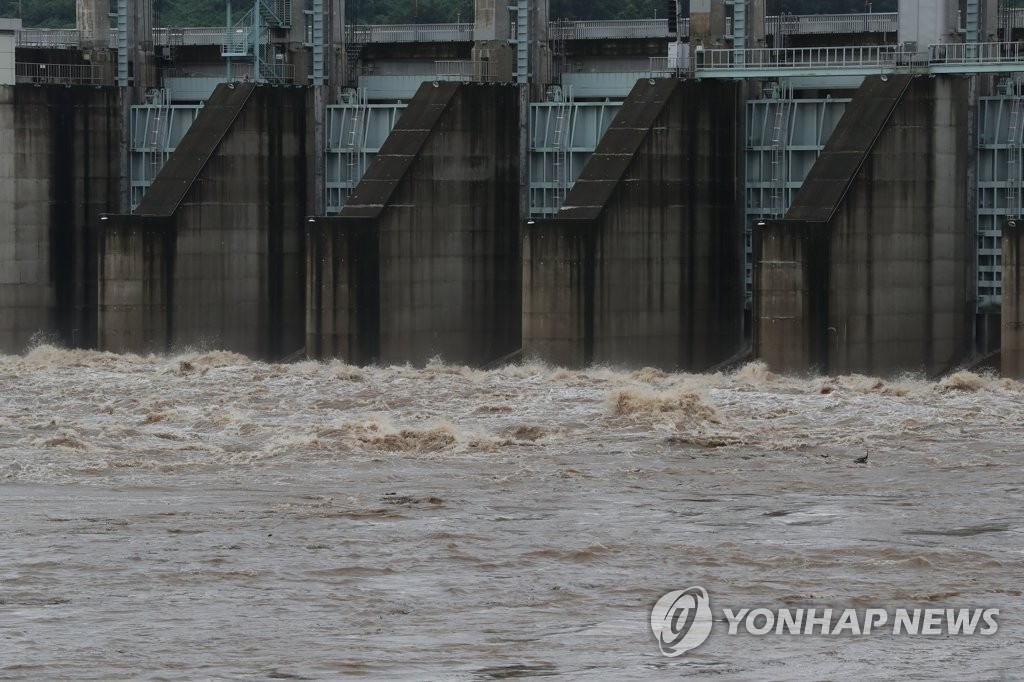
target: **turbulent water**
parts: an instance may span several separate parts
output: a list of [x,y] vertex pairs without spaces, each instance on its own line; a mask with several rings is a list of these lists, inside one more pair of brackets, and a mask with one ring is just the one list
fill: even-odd
[[[269,365],[220,351],[158,358],[41,348],[0,361],[0,678],[201,679],[341,678],[476,680],[552,676],[568,679],[823,679],[828,678],[1019,679],[1023,645],[1024,384],[964,372],[935,383],[911,377],[884,381],[860,376],[800,379],[778,377],[756,363],[729,374],[697,375],[599,369],[576,372],[529,364],[488,372],[448,366],[357,368],[340,363]],[[662,656],[650,626],[650,609],[663,593],[702,585],[719,608],[999,608],[999,630],[990,636],[730,635],[719,620],[706,644],[675,659]]]

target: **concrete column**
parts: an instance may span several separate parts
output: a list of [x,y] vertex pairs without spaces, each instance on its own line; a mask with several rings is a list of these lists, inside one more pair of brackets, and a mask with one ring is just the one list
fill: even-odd
[[325,59],[327,71],[327,80],[333,94],[329,101],[335,101],[337,95],[345,84],[345,0],[326,0],[327,14],[325,21],[325,28],[328,37],[325,53]]
[[518,102],[523,87],[505,84],[426,83],[419,88],[339,217],[307,221],[307,352],[314,357],[340,356],[353,363],[424,363],[438,354],[450,362],[483,365],[512,353],[521,346],[521,264],[519,244],[519,129]]
[[884,375],[910,370],[937,376],[955,367],[970,353],[975,313],[973,267],[975,249],[968,177],[969,147],[968,81],[951,75],[929,78],[892,74],[885,80],[870,77],[860,88],[782,221],[771,221],[755,234],[754,319],[755,351],[776,371],[802,372],[811,369],[835,374],[856,373]]
[[312,73],[312,50],[306,46],[306,2],[298,0],[294,0],[291,7],[290,26],[283,40],[287,64],[292,65],[296,84],[309,85],[308,75]]
[[104,50],[109,49],[110,21],[109,15],[110,9],[110,0],[76,0],[76,27],[80,33],[81,45],[84,50]]
[[773,221],[759,223],[754,230],[754,259],[753,272],[755,295],[753,302],[754,334],[754,354],[774,369],[797,373],[813,371],[827,371],[829,335],[828,324],[829,256],[830,239],[827,227],[816,223]]
[[747,8],[747,21],[749,40],[748,47],[754,48],[765,47],[765,0],[749,0]]
[[505,82],[512,81],[515,68],[515,49],[508,43],[511,36],[511,21],[508,9],[509,0],[475,0],[475,11],[474,44],[471,57],[475,61],[488,62],[490,79]]
[[153,0],[134,0],[128,4],[129,19],[128,24],[128,40],[131,59],[134,65],[134,77],[136,87],[141,91],[156,86],[158,82],[156,75],[155,64],[153,32]]
[[1001,359],[1003,376],[1020,380],[1024,379],[1024,304],[1024,239],[1024,221],[1016,219],[1006,221],[1003,226],[1002,257],[1002,346]]
[[523,355],[562,365],[652,366],[670,370],[703,371],[736,354],[742,342],[742,242],[738,209],[742,204],[742,141],[743,89],[738,83],[718,80],[639,79],[554,218],[528,221],[523,230]]
[[535,0],[532,4],[530,14],[531,21],[530,32],[531,45],[530,54],[530,72],[532,76],[532,98],[536,100],[543,99],[545,87],[553,81],[552,66],[552,55],[549,39],[549,0]]
[[726,16],[724,0],[691,0],[690,7],[690,64],[698,65],[698,54],[705,49],[720,48],[725,47],[724,38],[726,30]]
[[[916,48],[916,53],[921,60],[929,57],[928,45],[962,42],[958,32],[958,0],[900,0],[898,7],[899,16],[898,34],[899,44],[904,45],[911,42]],[[967,15],[966,10],[963,14],[965,22]]]
[[979,40],[982,42],[998,42],[998,18],[999,20],[998,0],[981,0],[981,19],[979,29]]

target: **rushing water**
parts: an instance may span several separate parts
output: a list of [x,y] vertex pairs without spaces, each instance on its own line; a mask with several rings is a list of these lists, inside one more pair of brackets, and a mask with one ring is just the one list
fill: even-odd
[[[442,365],[361,369],[334,362],[267,365],[228,353],[194,353],[171,357],[122,356],[44,347],[0,361],[0,677],[35,679],[357,678],[466,680],[553,676],[569,679],[822,679],[827,678],[1020,679],[1023,646],[1024,384],[964,373],[936,383],[910,377],[889,381],[858,376],[800,379],[777,377],[755,363],[733,373],[702,376],[596,369],[578,373],[531,364],[486,372]],[[999,607],[999,631],[989,636],[729,635],[720,621],[705,644],[679,658],[663,658],[650,628],[650,609],[663,593],[698,585],[710,592],[713,608]]]

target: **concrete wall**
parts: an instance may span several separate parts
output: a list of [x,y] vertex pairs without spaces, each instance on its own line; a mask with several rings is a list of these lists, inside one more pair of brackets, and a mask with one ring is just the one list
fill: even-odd
[[[162,351],[191,346],[217,347],[273,361],[303,348],[305,260],[302,228],[307,210],[307,99],[309,92],[294,89],[239,85],[234,89],[219,87],[176,151],[176,156],[203,158],[190,182],[188,169],[171,158],[134,216],[113,218],[101,235],[99,341],[101,348],[117,351]],[[175,195],[173,184],[186,188]]]
[[154,15],[153,10],[153,0],[132,0],[128,5],[129,18],[128,23],[128,38],[134,83],[141,93],[146,88],[158,86],[153,40]]
[[837,332],[829,363],[831,371],[885,373],[908,369],[939,373],[954,367],[972,351],[974,292],[972,273],[974,258],[974,217],[970,211],[968,164],[974,153],[968,146],[968,80],[956,77],[915,78],[874,147],[844,203],[832,221],[830,324]]
[[578,366],[593,363],[658,366],[667,369],[703,370],[737,353],[742,340],[742,270],[739,202],[743,173],[738,150],[743,101],[741,85],[732,82],[638,81],[555,218],[527,224],[524,239],[524,353],[559,365]]
[[[894,77],[887,83],[871,78],[855,97],[782,224],[771,224],[759,233],[755,262],[755,351],[775,369],[799,372],[810,370],[840,373],[888,374],[906,370],[936,374],[949,370],[967,357],[971,350],[974,306],[973,265],[973,220],[969,192],[969,82],[958,77],[906,78],[906,84]],[[827,312],[808,304],[797,291],[809,292],[811,287],[828,287]],[[827,258],[827,273],[809,277],[807,258]],[[819,243],[819,232],[827,234],[827,249]]]
[[513,80],[516,67],[516,58],[515,47],[509,43],[511,36],[511,19],[508,7],[515,4],[502,0],[474,0],[474,42],[471,59],[475,61],[485,61],[490,64],[491,74],[494,79],[507,82]]
[[100,231],[99,274],[99,347],[109,350],[163,352],[171,349],[169,330],[173,329],[175,312],[174,282],[177,233],[172,218],[143,218],[131,216],[110,216]]
[[518,243],[519,155],[518,88],[508,85],[425,83],[410,103],[338,219],[313,223],[310,237],[308,351],[314,358],[338,355],[351,362],[423,363],[437,354],[449,361],[480,365],[519,349],[521,335],[520,262]]
[[113,88],[17,85],[0,87],[0,294],[0,352],[22,352],[31,337],[38,331],[67,345],[88,346],[95,344],[95,262],[94,227],[100,214],[118,209],[120,184],[121,94]]
[[343,358],[352,363],[368,364],[378,360],[380,352],[380,267],[378,230],[374,220],[363,221],[319,217],[307,225],[307,286],[306,351],[311,358]]
[[1024,259],[1024,223],[1020,220],[1010,220],[1003,224],[1002,259],[1003,272],[1002,279],[1002,342],[1001,359],[1003,376],[1024,380]]
[[16,81],[15,63],[16,43],[16,34],[21,24],[20,20],[0,19],[0,85],[13,85]]
[[76,28],[80,32],[82,48],[104,50],[108,48],[111,23],[110,16],[111,9],[116,10],[116,0],[112,9],[110,0],[76,0]]
[[773,367],[791,370],[823,370],[827,368],[829,335],[828,306],[830,249],[831,242],[829,230],[820,223],[792,221],[770,221],[765,225],[756,227],[754,235],[754,292],[752,316],[756,323],[755,338],[755,353]]

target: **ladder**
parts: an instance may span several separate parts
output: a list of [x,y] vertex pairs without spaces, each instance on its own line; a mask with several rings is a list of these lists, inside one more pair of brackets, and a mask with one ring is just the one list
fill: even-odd
[[572,123],[571,118],[575,109],[572,103],[571,88],[564,88],[556,110],[555,122],[553,134],[553,208],[556,213],[562,205],[571,183],[570,152],[572,133]]
[[792,104],[792,88],[788,85],[778,90],[779,99],[775,111],[775,116],[771,142],[771,212],[774,217],[779,218],[783,216],[786,210],[788,203],[786,195],[788,174],[787,159],[787,147],[790,125],[790,111]]
[[1010,113],[1007,152],[1007,217],[1014,218],[1021,216],[1021,120],[1022,98],[1015,83]]
[[169,141],[170,103],[168,92],[162,89],[154,93],[154,104],[153,115],[150,121],[150,182],[154,180],[164,165]]
[[360,88],[356,92],[355,104],[352,110],[351,125],[348,143],[346,148],[347,164],[347,174],[348,182],[346,188],[346,202],[351,197],[363,174],[363,170],[361,161],[366,133],[366,119],[368,114],[366,89]]

